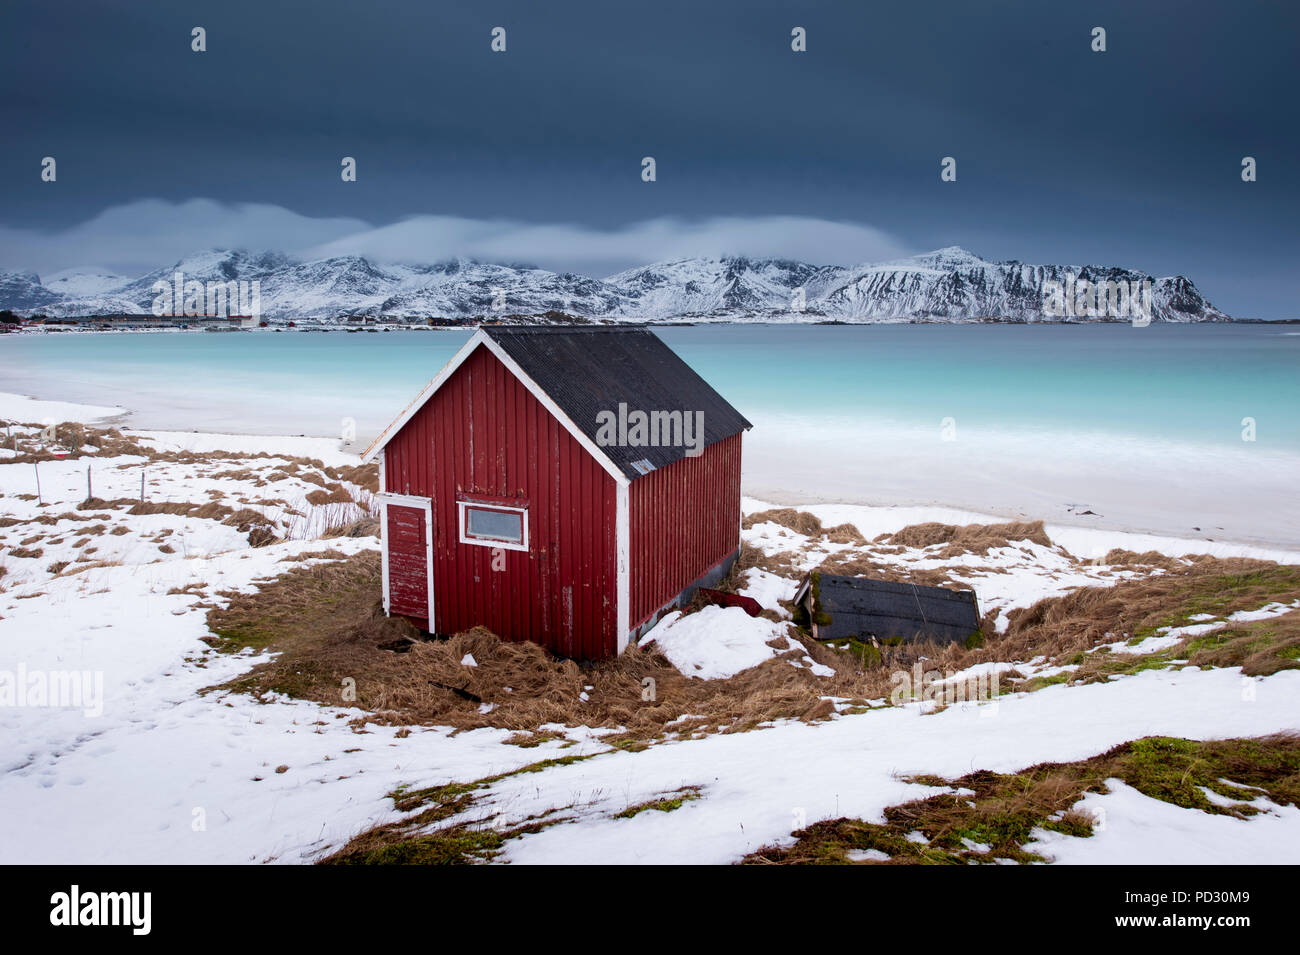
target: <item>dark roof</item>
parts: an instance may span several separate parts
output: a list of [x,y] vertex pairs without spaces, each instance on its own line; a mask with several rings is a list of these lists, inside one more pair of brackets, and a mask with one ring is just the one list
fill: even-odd
[[965,641],[980,626],[977,600],[973,591],[891,582],[860,577],[823,574],[819,575],[818,586],[821,611],[831,616],[830,625],[819,627],[819,636],[840,639],[855,636],[862,640],[874,636],[881,640],[900,637],[906,642],[931,639],[941,642]]
[[607,411],[617,416],[621,402],[630,412],[703,412],[704,448],[753,426],[655,334],[641,326],[486,326],[482,328],[595,444],[632,480],[650,471],[633,463],[647,462],[656,470],[687,455],[685,446],[633,446],[601,443],[597,415]]

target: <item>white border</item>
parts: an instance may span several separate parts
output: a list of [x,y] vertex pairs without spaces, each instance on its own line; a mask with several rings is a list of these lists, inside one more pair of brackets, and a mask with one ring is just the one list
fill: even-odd
[[425,510],[426,538],[427,608],[429,632],[436,632],[435,613],[433,526],[431,499],[382,491],[376,496],[381,506],[382,564],[383,604],[385,615],[390,615],[389,543],[387,534],[388,520],[388,508],[390,504]]
[[[527,552],[529,548],[529,525],[528,508],[516,506],[457,499],[459,542],[463,544]],[[467,533],[466,508],[513,512],[520,514],[522,519],[522,542],[515,542],[503,539],[471,537]]]

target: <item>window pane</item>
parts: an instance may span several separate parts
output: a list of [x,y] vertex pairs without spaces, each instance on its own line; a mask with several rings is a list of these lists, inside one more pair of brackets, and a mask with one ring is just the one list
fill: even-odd
[[469,536],[490,538],[515,542],[522,542],[522,514],[517,512],[480,509],[467,507],[467,532]]

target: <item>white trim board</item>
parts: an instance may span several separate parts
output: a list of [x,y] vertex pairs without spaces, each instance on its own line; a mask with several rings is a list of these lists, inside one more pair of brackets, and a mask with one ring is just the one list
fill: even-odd
[[629,643],[630,629],[630,488],[626,482],[616,485],[616,635],[617,639],[616,652],[622,654]]

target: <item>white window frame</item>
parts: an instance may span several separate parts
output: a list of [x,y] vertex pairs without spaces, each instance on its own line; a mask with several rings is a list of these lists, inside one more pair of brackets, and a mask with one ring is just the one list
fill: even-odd
[[[530,549],[529,540],[529,529],[528,508],[519,506],[469,500],[457,500],[458,517],[459,543],[526,552]],[[517,542],[499,538],[486,538],[470,536],[467,532],[468,517],[467,512],[468,508],[516,513],[521,516],[522,542]]]

